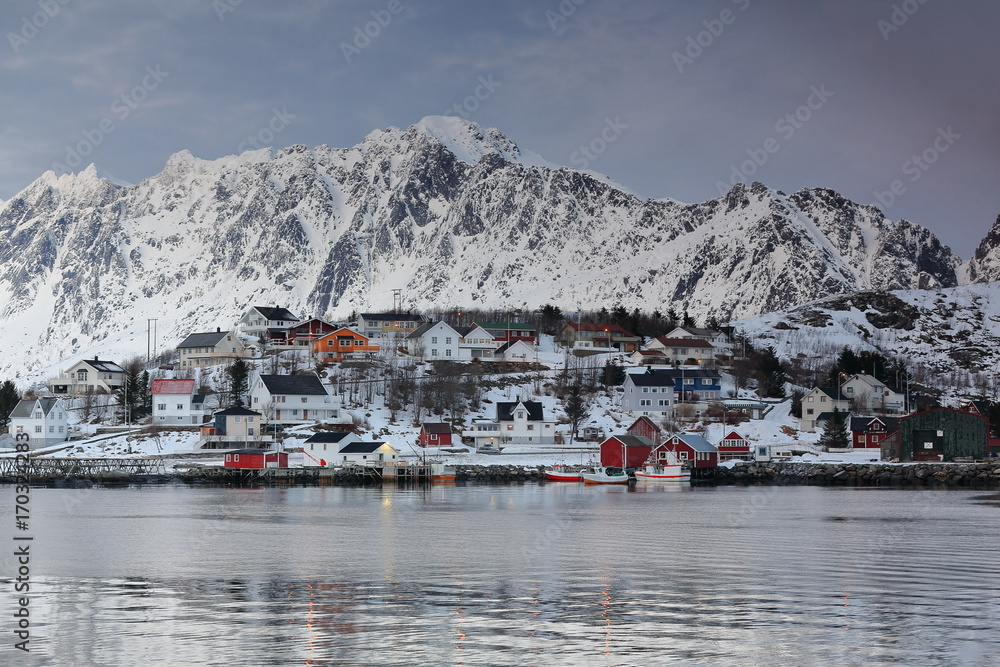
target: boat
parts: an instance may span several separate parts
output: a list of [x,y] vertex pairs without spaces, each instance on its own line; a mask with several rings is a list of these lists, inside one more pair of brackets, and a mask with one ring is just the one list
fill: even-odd
[[685,468],[682,464],[669,464],[667,465],[647,465],[641,470],[636,470],[634,473],[637,481],[648,482],[690,482],[690,470]]
[[627,484],[629,481],[629,476],[623,471],[619,469],[609,467],[607,468],[601,468],[591,472],[581,472],[580,476],[585,484]]
[[430,473],[433,482],[454,482],[456,478],[456,472],[453,466],[444,465],[443,463],[435,462],[430,464]]
[[581,480],[581,474],[579,470],[567,470],[562,466],[556,466],[545,470],[546,480],[549,481],[555,481],[578,482]]

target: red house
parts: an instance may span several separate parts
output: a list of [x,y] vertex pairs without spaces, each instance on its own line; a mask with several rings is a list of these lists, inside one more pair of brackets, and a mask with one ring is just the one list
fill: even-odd
[[666,459],[669,452],[674,451],[678,459],[683,462],[690,462],[692,469],[706,469],[718,467],[719,459],[719,450],[702,437],[694,434],[685,433],[671,436],[654,450],[653,455],[656,459],[662,458]]
[[448,446],[452,445],[452,426],[448,423],[423,423],[420,430],[418,444],[423,447],[432,446]]
[[626,468],[634,468],[643,466],[654,448],[654,443],[647,438],[641,436],[625,435],[615,435],[605,440],[600,446],[600,460],[602,466],[623,467],[622,463],[624,458]]
[[732,431],[722,439],[717,446],[720,461],[733,460],[748,460],[751,456],[750,442],[736,431]]
[[241,449],[225,453],[224,467],[242,469],[260,469],[273,467],[288,468],[288,456],[286,452],[267,449]]
[[898,430],[898,419],[890,417],[852,417],[850,421],[850,428],[852,435],[852,444],[854,448],[867,448],[880,449],[883,440],[889,435]]
[[648,416],[642,416],[637,419],[626,431],[628,435],[645,437],[654,443],[660,442],[663,434],[661,428],[654,423]]
[[313,318],[296,323],[287,329],[286,344],[303,347],[311,347],[313,341],[340,328],[336,326],[318,318]]

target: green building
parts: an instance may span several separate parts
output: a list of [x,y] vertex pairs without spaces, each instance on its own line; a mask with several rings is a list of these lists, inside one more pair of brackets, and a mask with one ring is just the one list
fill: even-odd
[[953,461],[958,458],[985,459],[988,455],[988,420],[984,416],[947,408],[938,408],[900,418],[898,431],[882,442],[882,459],[897,459],[901,461]]

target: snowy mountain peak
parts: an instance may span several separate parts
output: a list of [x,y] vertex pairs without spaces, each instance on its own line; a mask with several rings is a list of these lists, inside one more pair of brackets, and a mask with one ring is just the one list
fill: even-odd
[[969,283],[982,283],[1000,281],[1000,215],[997,216],[996,222],[977,248],[969,262],[968,267]]

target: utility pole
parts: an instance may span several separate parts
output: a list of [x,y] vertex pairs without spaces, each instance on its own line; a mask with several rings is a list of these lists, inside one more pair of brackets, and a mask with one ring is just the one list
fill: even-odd
[[[155,358],[156,354],[155,331],[156,322],[158,318],[147,318],[147,359],[146,364],[148,368],[152,358]],[[151,322],[152,324],[152,348],[151,345]]]

